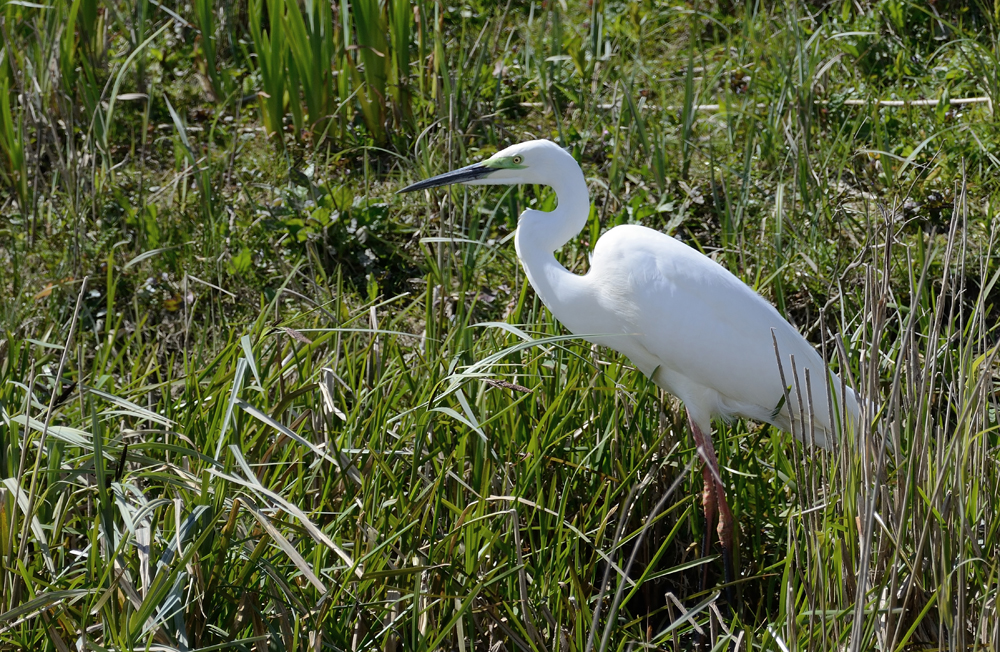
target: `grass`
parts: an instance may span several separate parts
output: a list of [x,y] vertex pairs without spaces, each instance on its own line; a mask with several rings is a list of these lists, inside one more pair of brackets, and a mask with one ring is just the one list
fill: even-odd
[[[627,650],[641,647],[840,650],[993,649],[1000,647],[997,392],[998,202],[995,107],[1000,26],[992,7],[944,2],[790,3],[774,9],[756,4],[574,3],[296,2],[279,0],[184,5],[80,0],[4,4],[0,62],[0,347],[0,646],[13,649],[386,649]],[[700,476],[681,406],[613,354],[570,337],[541,305],[520,271],[510,240],[520,210],[555,205],[547,188],[453,189],[414,197],[394,194],[404,184],[464,164],[527,137],[549,137],[572,149],[590,181],[593,207],[588,227],[560,255],[578,273],[601,232],[617,224],[638,222],[667,231],[714,257],[773,302],[869,402],[862,427],[827,454],[804,448],[788,434],[745,421],[717,425],[715,439],[738,524],[741,600],[726,604],[719,558],[701,558]],[[879,100],[939,100],[935,106],[883,106]],[[707,563],[711,589],[698,590]]]

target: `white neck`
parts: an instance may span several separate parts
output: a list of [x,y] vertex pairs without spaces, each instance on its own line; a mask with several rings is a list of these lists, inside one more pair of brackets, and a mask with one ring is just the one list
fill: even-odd
[[531,285],[556,317],[565,323],[561,306],[569,297],[566,291],[579,277],[571,273],[557,262],[553,254],[582,230],[588,220],[590,209],[589,193],[583,173],[577,165],[573,165],[570,170],[561,170],[558,178],[546,181],[556,193],[558,204],[557,208],[550,212],[527,210],[521,214],[515,238],[515,248]]

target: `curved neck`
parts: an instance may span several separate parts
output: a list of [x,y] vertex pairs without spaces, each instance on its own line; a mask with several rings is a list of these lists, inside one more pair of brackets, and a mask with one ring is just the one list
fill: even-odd
[[583,229],[589,216],[590,208],[589,193],[582,170],[575,164],[571,171],[546,184],[552,187],[557,197],[557,208],[550,212],[527,210],[520,216],[516,239],[516,247],[520,258],[522,246],[526,246],[535,251],[543,251],[550,254],[563,246]]
[[555,287],[563,287],[577,278],[557,262],[553,254],[582,230],[588,220],[590,209],[589,193],[583,173],[577,165],[573,165],[570,171],[561,171],[560,177],[547,183],[556,193],[558,204],[556,209],[550,212],[527,210],[520,216],[518,229],[515,235],[515,248],[530,283],[545,304],[561,319],[557,306],[566,293],[556,293]]

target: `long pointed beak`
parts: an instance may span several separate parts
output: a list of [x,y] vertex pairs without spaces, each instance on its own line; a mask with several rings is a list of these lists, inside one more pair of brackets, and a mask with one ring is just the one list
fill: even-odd
[[398,193],[403,193],[421,190],[435,187],[473,181],[480,179],[492,173],[496,169],[488,167],[481,163],[477,163],[439,175],[413,184],[398,191]]

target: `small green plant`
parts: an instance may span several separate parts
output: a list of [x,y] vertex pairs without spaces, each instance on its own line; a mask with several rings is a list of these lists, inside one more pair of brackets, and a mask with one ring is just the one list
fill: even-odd
[[212,87],[213,93],[217,101],[224,101],[228,99],[231,92],[231,84],[216,60],[217,46],[215,13],[216,9],[214,0],[194,0],[193,10],[201,36],[200,46],[205,62],[205,70]]
[[[288,87],[286,66],[287,62],[288,48],[285,36],[285,0],[253,0],[250,12],[250,27],[257,55],[257,68],[260,76],[261,88],[258,94],[262,120],[266,133],[279,144],[283,142],[285,106],[285,98]],[[267,24],[262,23],[266,14],[268,20]]]
[[[24,143],[25,139],[23,117],[19,110],[16,116],[9,100],[11,88],[6,74],[0,73],[0,163],[0,181],[12,191],[17,198],[19,211],[25,216],[31,215],[32,207],[29,186],[29,174],[26,162]],[[4,73],[7,66],[3,66]]]

